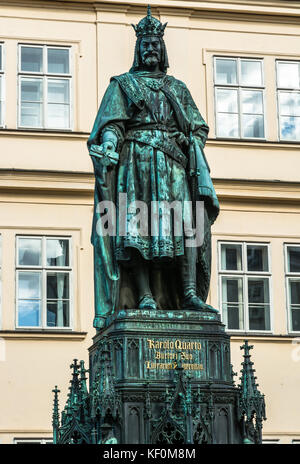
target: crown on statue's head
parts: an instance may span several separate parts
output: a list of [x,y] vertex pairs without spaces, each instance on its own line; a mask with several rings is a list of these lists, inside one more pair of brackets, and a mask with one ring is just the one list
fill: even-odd
[[140,37],[151,36],[163,37],[165,28],[167,24],[166,22],[163,26],[162,23],[151,15],[151,7],[152,6],[148,5],[147,14],[137,25],[132,25],[135,31],[138,38]]

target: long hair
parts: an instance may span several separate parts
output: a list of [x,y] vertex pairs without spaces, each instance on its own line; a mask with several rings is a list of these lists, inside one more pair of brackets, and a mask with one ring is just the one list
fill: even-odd
[[[140,54],[140,45],[142,37],[138,37],[136,41],[134,53],[134,59],[133,64],[129,72],[133,72],[139,70],[142,65],[142,62]],[[166,73],[169,66],[168,57],[165,43],[162,37],[159,38],[160,41],[161,51],[161,60],[159,64],[159,68],[162,72]]]

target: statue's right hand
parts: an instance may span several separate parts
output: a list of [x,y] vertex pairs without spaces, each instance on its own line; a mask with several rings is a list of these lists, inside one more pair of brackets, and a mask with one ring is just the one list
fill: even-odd
[[118,163],[118,159],[119,155],[118,154],[114,152],[114,144],[110,141],[106,141],[99,145],[94,144],[90,146],[90,155],[100,159],[102,164],[103,164],[108,167],[108,166],[112,166]]
[[99,151],[104,155],[106,155],[110,153],[108,152],[114,151],[115,148],[112,142],[110,141],[105,141],[107,142],[103,142],[99,147]]

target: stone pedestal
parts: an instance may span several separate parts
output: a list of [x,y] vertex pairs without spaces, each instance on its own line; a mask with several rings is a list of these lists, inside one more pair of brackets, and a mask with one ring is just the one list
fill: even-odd
[[93,344],[89,350],[90,362],[90,392],[100,382],[98,389],[103,394],[102,415],[102,423],[110,424],[119,443],[242,443],[242,437],[236,408],[239,392],[233,383],[230,359],[230,338],[225,332],[219,314],[213,312],[144,310],[130,309],[122,310],[107,320],[106,327],[93,338]]

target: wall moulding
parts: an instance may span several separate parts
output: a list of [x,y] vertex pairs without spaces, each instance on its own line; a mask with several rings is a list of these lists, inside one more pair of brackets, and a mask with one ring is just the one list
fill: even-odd
[[71,332],[63,331],[59,332],[43,331],[20,331],[16,330],[12,331],[8,331],[2,330],[0,333],[0,337],[6,339],[32,340],[44,340],[65,341],[63,340],[70,341],[81,341],[86,338],[87,332]]
[[[154,14],[182,15],[182,11],[184,11],[184,16],[198,17],[200,14],[201,18],[222,19],[234,21],[272,22],[281,24],[285,22],[290,23],[298,24],[300,13],[300,6],[294,2],[284,2],[280,1],[264,2],[257,1],[250,4],[246,1],[234,0],[229,1],[225,0],[217,2],[208,0],[204,1],[155,0],[157,1],[152,5]],[[97,11],[112,11],[126,13],[136,14],[144,13],[148,1],[134,0],[127,1],[125,5],[118,0],[113,0],[105,2],[94,2],[90,0],[70,0],[51,2],[47,1],[43,2],[39,0],[30,2],[19,0],[20,1],[2,2],[2,5],[8,7],[21,7],[35,9],[65,10],[67,4],[67,8],[71,10],[78,10],[90,12]],[[89,19],[77,19],[81,22],[90,22]],[[76,21],[76,18],[66,19],[63,21]]]

